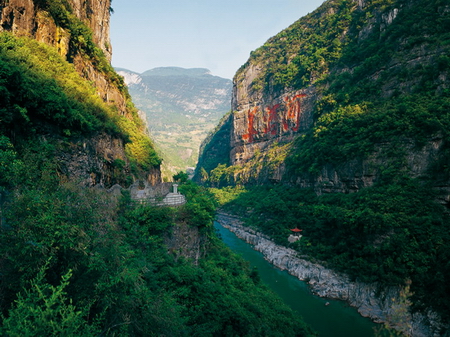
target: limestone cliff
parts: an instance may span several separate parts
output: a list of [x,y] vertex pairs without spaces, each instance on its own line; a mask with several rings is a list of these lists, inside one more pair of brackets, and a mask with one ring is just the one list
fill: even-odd
[[[8,32],[20,37],[31,38],[55,48],[61,56],[74,66],[77,72],[94,87],[101,100],[117,114],[116,120],[123,118],[129,121],[126,133],[130,133],[130,127],[135,131],[128,140],[108,132],[101,131],[84,138],[73,138],[69,140],[70,145],[56,154],[61,163],[61,173],[72,178],[80,179],[88,185],[103,184],[110,186],[116,183],[126,184],[125,176],[131,174],[130,153],[138,152],[133,146],[139,147],[141,137],[145,138],[145,127],[137,115],[137,110],[133,107],[122,78],[116,74],[110,64],[112,50],[109,35],[111,0],[90,1],[72,0],[67,1],[27,0],[1,0],[0,5],[0,32]],[[161,181],[159,168],[157,164],[155,167],[147,167],[138,174],[145,175],[150,182],[157,183]],[[124,162],[125,166],[116,167],[118,162]],[[56,135],[42,135],[47,139]]]
[[[267,41],[262,47],[251,53],[250,59],[235,74],[232,104],[233,112],[227,125],[223,125],[223,130],[229,129],[229,163],[235,166],[230,174],[236,182],[257,184],[276,181],[314,188],[318,194],[329,192],[352,192],[371,185],[380,178],[380,168],[391,165],[392,157],[389,153],[392,146],[402,149],[405,160],[404,168],[414,177],[427,175],[434,163],[446,153],[447,141],[440,130],[431,131],[421,139],[418,147],[417,133],[397,129],[395,139],[380,131],[376,138],[370,133],[356,140],[333,135],[329,145],[323,145],[321,154],[316,148],[325,132],[343,110],[363,107],[361,112],[381,110],[387,101],[416,100],[427,95],[443,98],[449,85],[449,71],[446,56],[448,49],[444,44],[434,42],[440,39],[447,40],[444,26],[448,19],[449,7],[442,2],[404,1],[346,1],[330,0],[282,32]],[[367,141],[371,142],[370,147],[361,152],[345,150],[343,154],[337,153],[344,147],[351,148],[356,143],[355,148]],[[417,30],[410,27],[413,15],[423,9],[423,20],[413,22]],[[448,188],[448,179],[440,176],[438,186]],[[438,23],[433,29],[426,23],[436,19]],[[279,149],[287,143],[291,148],[287,151]]]
[[[450,7],[448,2],[439,0],[369,0],[361,1],[329,0],[316,10],[267,41],[263,46],[251,53],[250,58],[234,76],[233,113],[204,147],[211,169],[201,175],[209,186],[244,185],[269,185],[256,188],[249,188],[226,206],[248,214],[253,224],[282,244],[289,244],[280,234],[295,225],[304,230],[304,240],[293,246],[296,250],[326,263],[333,268],[352,274],[355,280],[375,280],[381,284],[403,286],[410,281],[414,309],[426,316],[430,310],[438,313],[447,329],[450,304],[447,299],[450,270],[443,264],[434,261],[446,260],[446,240],[437,238],[448,235],[450,199],[450,134],[448,130],[450,119],[450,33]],[[229,144],[229,159],[215,158],[212,150],[225,143]],[[428,255],[428,260],[401,261],[396,255]],[[422,238],[430,242],[438,239],[444,245],[428,249],[426,243],[416,244]],[[439,220],[432,224],[417,214],[423,210],[424,217],[434,214]],[[415,186],[402,202],[399,198],[410,183]],[[367,229],[372,222],[377,228],[376,240],[367,238],[375,232]],[[383,250],[377,242],[388,242],[392,250]],[[390,276],[401,270],[406,271],[396,280]],[[377,204],[373,204],[378,190],[381,194]],[[311,206],[310,213],[303,213],[308,202]],[[375,262],[371,270],[364,270],[371,261]],[[275,263],[286,263],[283,259],[274,258]],[[392,262],[387,268],[382,267],[387,260]],[[421,265],[426,271],[422,273],[416,271]],[[284,190],[278,185],[289,185]],[[387,215],[388,221],[379,220]]]
[[[32,36],[38,41],[57,46],[61,53],[66,55],[68,52],[70,33],[56,24],[49,12],[42,9],[48,9],[49,4],[45,1],[21,0],[4,0],[0,2],[0,14],[1,30],[10,31],[16,35],[23,36]],[[73,0],[69,0],[68,2],[71,7],[71,12],[91,29],[94,43],[100,47],[109,61],[112,54],[109,33],[110,9],[111,4],[110,0],[91,1]]]
[[[125,98],[116,85],[106,78],[92,62],[86,61],[82,53],[74,49],[72,40],[79,37],[66,26],[56,22],[49,9],[46,1],[20,0],[0,1],[0,31],[8,31],[18,36],[32,37],[38,41],[54,46],[61,55],[71,59],[79,72],[87,79],[94,82],[100,95],[106,101],[116,104],[121,112],[125,112]],[[110,20],[110,0],[92,1],[71,0],[67,2],[71,6],[70,12],[81,22],[87,25],[92,33],[92,42],[101,49],[106,58],[110,63],[112,52],[109,34]]]

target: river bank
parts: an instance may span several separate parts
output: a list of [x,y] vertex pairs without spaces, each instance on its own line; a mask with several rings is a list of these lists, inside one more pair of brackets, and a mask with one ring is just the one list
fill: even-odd
[[374,322],[387,323],[408,335],[416,337],[441,336],[439,332],[443,327],[437,315],[431,312],[427,315],[419,314],[410,314],[408,310],[410,303],[405,295],[405,288],[399,287],[390,287],[380,290],[377,284],[373,283],[352,282],[346,275],[337,273],[321,265],[299,257],[297,251],[273,243],[269,237],[243,225],[243,221],[239,217],[221,212],[217,214],[216,219],[221,225],[233,232],[240,238],[252,245],[254,249],[262,253],[267,261],[303,281],[307,282],[314,294],[323,297],[342,300],[355,307],[362,316],[371,318]]

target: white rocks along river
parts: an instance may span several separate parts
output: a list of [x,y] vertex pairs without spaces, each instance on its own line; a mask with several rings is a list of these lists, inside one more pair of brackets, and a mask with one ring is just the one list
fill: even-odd
[[275,266],[308,283],[313,293],[321,297],[343,300],[355,307],[362,316],[371,318],[374,322],[386,322],[397,329],[402,330],[406,335],[415,337],[440,336],[439,331],[442,327],[438,316],[430,311],[427,315],[419,314],[410,314],[408,310],[410,303],[406,296],[404,287],[385,287],[380,290],[376,283],[367,283],[351,281],[348,276],[329,269],[318,263],[314,263],[304,258],[300,257],[298,252],[292,249],[277,245],[267,236],[249,227],[243,225],[243,221],[238,217],[224,213],[218,213],[216,219],[222,226],[233,232],[240,238],[252,245],[254,249],[262,253],[265,259]]

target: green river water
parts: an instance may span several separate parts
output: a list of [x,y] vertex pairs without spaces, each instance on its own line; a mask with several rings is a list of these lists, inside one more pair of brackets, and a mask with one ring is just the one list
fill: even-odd
[[369,337],[374,336],[374,329],[377,325],[370,320],[359,315],[355,308],[350,307],[345,302],[321,298],[312,294],[306,283],[299,280],[285,271],[281,271],[265,260],[260,252],[253,250],[252,246],[240,239],[233,233],[216,222],[215,226],[225,244],[236,253],[240,255],[249,262],[252,267],[256,267],[263,282],[283,299],[285,303],[302,316],[305,322],[311,326],[318,332],[320,337]]

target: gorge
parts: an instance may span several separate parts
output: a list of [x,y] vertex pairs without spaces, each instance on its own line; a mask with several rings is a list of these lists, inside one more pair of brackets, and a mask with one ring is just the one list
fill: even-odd
[[352,282],[346,275],[337,273],[317,263],[310,262],[308,257],[299,257],[296,251],[276,244],[267,236],[248,227],[244,226],[242,221],[237,217],[224,213],[218,213],[216,218],[220,225],[234,233],[239,238],[252,245],[253,249],[262,253],[266,260],[281,270],[285,270],[290,274],[307,283],[313,294],[326,298],[341,300],[356,308],[363,317],[368,317],[377,323],[388,323],[392,327],[408,335],[415,336],[430,336],[438,334],[443,327],[439,316],[432,312],[428,313],[427,317],[420,314],[411,315],[404,294],[404,290],[399,287],[391,287],[380,290],[378,285],[359,282]]
[[[184,198],[171,207],[161,207],[170,188],[162,183],[161,160],[141,115],[134,105],[124,80],[111,65],[111,45],[109,40],[110,0],[0,0],[0,334],[7,336],[105,336],[314,336],[318,334],[264,285],[258,273],[217,239],[213,224],[217,206],[227,214],[218,218],[264,253],[269,261],[308,282],[316,294],[349,301],[364,315],[386,323],[386,334],[420,336],[448,336],[450,317],[450,80],[450,6],[447,0],[329,0],[254,51],[233,78],[231,109],[202,143],[193,183],[183,172],[175,177]],[[126,75],[161,83],[161,77],[186,72],[179,68],[155,69],[146,74]],[[301,241],[287,241],[293,227],[302,231]],[[194,77],[209,77],[205,68],[187,70]],[[160,88],[153,91],[165,97],[171,96]],[[175,95],[170,104],[186,102]],[[135,196],[150,197],[154,206]],[[200,97],[208,108],[216,103]]]
[[276,293],[294,310],[323,337],[329,337],[348,336],[346,337],[375,336],[381,325],[373,323],[369,318],[362,317],[356,310],[343,301],[326,298],[322,298],[313,294],[309,288],[307,282],[303,282],[294,276],[289,274],[286,270],[282,270],[269,262],[262,253],[254,249],[253,245],[236,236],[233,232],[224,227],[218,222],[216,222],[216,228],[221,238],[232,250],[240,255],[250,263],[251,267],[258,270],[262,281]]
[[[233,78],[232,112],[226,116],[203,145],[194,179],[212,188],[226,211],[244,219],[247,226],[271,237],[277,245],[288,246],[289,228],[303,228],[302,240],[292,245],[294,252],[349,276],[351,281],[378,284],[378,294],[393,288],[408,290],[409,313],[431,317],[429,324],[440,322],[427,332],[415,324],[405,330],[410,335],[444,335],[448,332],[449,294],[448,242],[450,224],[448,216],[449,188],[448,160],[449,76],[449,5],[444,1],[327,1],[315,11],[302,18],[255,50]],[[386,302],[381,312],[390,312]]]
[[[178,196],[174,207],[157,207],[134,200],[134,194],[140,195],[150,185],[156,200],[165,194],[165,185],[161,185],[160,159],[123,81],[110,65],[109,21],[112,10],[111,1],[45,0],[0,0],[0,336],[129,336],[252,335],[315,336],[314,332],[270,291],[259,282],[257,277],[242,260],[234,255],[216,238],[212,227],[215,204],[208,190],[184,180],[178,189],[187,199]],[[162,205],[173,203],[163,199]]]
[[232,84],[230,80],[215,76],[207,69],[196,68],[188,69],[177,67],[159,67],[144,72],[140,74],[126,69],[116,69],[119,75],[123,76],[135,104],[143,114],[148,126],[151,136],[160,152],[163,159],[162,168],[163,177],[170,181],[174,174],[180,171],[186,171],[188,167],[193,169],[197,163],[199,146],[206,136],[215,126],[224,114],[230,110]]

